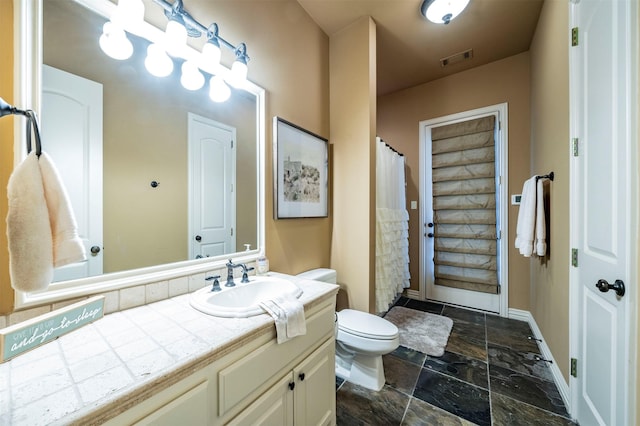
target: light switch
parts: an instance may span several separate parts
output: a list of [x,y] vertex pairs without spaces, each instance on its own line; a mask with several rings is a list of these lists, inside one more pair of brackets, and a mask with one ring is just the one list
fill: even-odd
[[520,205],[522,196],[521,194],[512,194],[511,199],[511,204],[514,205]]
[[417,208],[417,201],[413,200],[412,200],[410,204],[411,204],[411,208],[412,210],[416,210]]

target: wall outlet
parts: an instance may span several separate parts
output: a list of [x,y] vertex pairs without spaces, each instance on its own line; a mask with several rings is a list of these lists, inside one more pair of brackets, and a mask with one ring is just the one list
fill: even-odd
[[410,203],[411,208],[412,210],[416,210],[417,208],[417,201],[413,200]]

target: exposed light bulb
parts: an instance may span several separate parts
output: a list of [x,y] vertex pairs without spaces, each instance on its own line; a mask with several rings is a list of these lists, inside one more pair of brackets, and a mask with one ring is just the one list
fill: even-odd
[[230,98],[231,92],[230,88],[226,85],[223,79],[218,75],[211,77],[209,95],[212,101],[217,102],[223,102]]
[[99,44],[104,53],[113,58],[119,60],[124,60],[130,58],[133,52],[133,45],[127,37],[126,34],[122,28],[109,21],[103,25],[103,33],[99,40]]
[[134,28],[142,23],[144,19],[144,5],[142,0],[119,0],[118,5],[111,19],[112,23],[113,22],[121,28],[126,29]]
[[187,31],[184,25],[179,22],[175,20],[169,20],[166,27],[165,42],[167,54],[168,53],[173,56],[181,56],[181,53],[186,46],[187,36]]
[[218,41],[214,39],[212,39],[204,45],[200,57],[200,64],[202,69],[211,73],[214,73],[219,64],[220,64],[221,52]]
[[422,11],[426,18],[435,23],[442,24],[447,24],[461,13],[465,9],[469,2],[469,0],[425,0],[425,4],[423,4]]
[[244,57],[238,57],[232,65],[231,70],[228,81],[233,87],[240,88],[245,84],[247,78],[248,68]]
[[184,88],[192,91],[197,90],[203,87],[205,80],[204,76],[199,70],[197,66],[194,62],[188,60],[183,63],[181,68],[182,72],[181,77],[181,83]]
[[173,62],[161,46],[155,43],[148,45],[147,51],[147,55],[145,59],[145,68],[153,75],[159,77],[167,77],[173,70]]

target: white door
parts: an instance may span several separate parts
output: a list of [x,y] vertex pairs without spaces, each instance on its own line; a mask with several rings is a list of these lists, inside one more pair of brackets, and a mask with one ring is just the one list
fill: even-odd
[[236,171],[235,128],[189,113],[188,120],[189,158],[190,178],[189,176],[189,259],[216,256],[237,251],[235,241],[235,175]]
[[[507,177],[507,104],[500,104],[420,122],[421,141],[420,146],[421,172],[421,216],[423,220],[423,236],[421,245],[420,268],[420,298],[437,301],[497,313],[505,317],[508,309],[507,256],[507,239],[500,237],[507,232],[502,225],[507,223],[507,205],[503,200],[507,200],[506,185],[501,184]],[[500,294],[492,294],[438,285],[434,284],[434,219],[431,168],[432,170],[431,128],[472,120],[491,115],[495,116],[495,150],[496,230],[497,276],[500,287]]]
[[[577,249],[577,265],[571,268],[571,314],[572,357],[577,358],[577,377],[571,379],[573,414],[581,425],[628,425],[633,421],[628,416],[631,384],[635,381],[629,368],[631,345],[629,302],[635,298],[636,289],[632,274],[630,258],[636,254],[634,249],[636,225],[632,214],[634,210],[637,161],[636,105],[637,101],[637,47],[634,40],[637,35],[637,2],[633,0],[610,1],[582,0],[571,5],[572,27],[578,28],[578,45],[571,48],[571,137],[579,140],[571,165],[572,197],[572,218],[571,237],[572,247]],[[610,290],[609,286],[626,286],[626,292]]]
[[54,282],[76,279],[103,274],[103,258],[102,253],[103,239],[102,153],[103,131],[103,89],[102,84],[44,65],[42,79],[43,92],[41,126],[43,151],[50,155],[60,174],[70,199],[77,223],[79,235],[84,244],[88,260],[54,269]]

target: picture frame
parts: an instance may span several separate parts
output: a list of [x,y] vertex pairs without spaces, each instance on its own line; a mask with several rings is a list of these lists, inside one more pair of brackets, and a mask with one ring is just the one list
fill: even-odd
[[319,218],[328,217],[328,140],[279,117],[275,116],[273,120],[273,139],[274,219],[307,218]]

